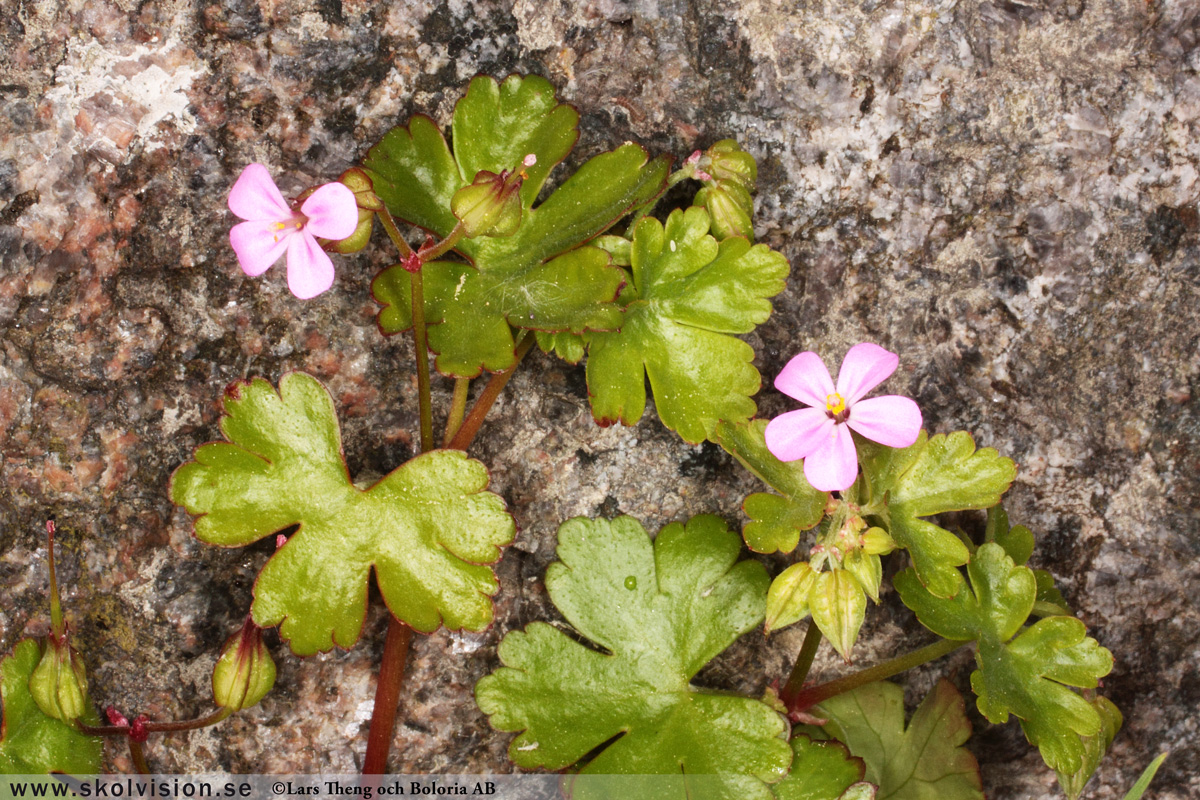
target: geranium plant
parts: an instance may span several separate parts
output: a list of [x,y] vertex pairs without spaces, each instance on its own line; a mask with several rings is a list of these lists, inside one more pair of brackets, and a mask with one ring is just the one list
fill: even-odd
[[[249,378],[224,390],[218,441],[201,446],[172,476],[169,496],[192,516],[199,540],[225,548],[272,540],[276,549],[259,572],[245,622],[216,658],[212,712],[196,720],[162,721],[108,707],[103,726],[89,695],[84,655],[74,650],[53,588],[53,631],[46,642],[24,642],[2,664],[4,719],[0,769],[21,772],[100,770],[98,736],[124,737],[138,770],[150,770],[143,745],[152,734],[213,725],[258,702],[275,685],[276,669],[261,632],[274,626],[296,656],[360,646],[372,577],[390,617],[362,771],[386,771],[409,636],[441,628],[482,631],[494,622],[495,567],[518,524],[489,485],[488,467],[466,454],[491,406],[532,346],[585,369],[593,416],[599,425],[636,424],[648,408],[647,380],[660,421],[687,442],[714,441],[766,485],[745,500],[742,536],[706,508],[651,535],[634,518],[564,520],[545,588],[566,623],[499,632],[499,664],[475,687],[478,704],[500,736],[513,733],[509,756],[519,768],[568,770],[571,797],[602,797],[652,791],[637,776],[669,776],[653,785],[654,797],[801,798],[981,798],[962,695],[942,680],[906,721],[901,688],[885,679],[966,646],[976,650],[970,685],[981,714],[997,724],[1015,715],[1069,796],[1077,798],[1120,726],[1120,712],[1097,691],[1113,660],[1067,607],[1048,574],[1027,568],[1035,540],[1027,528],[1011,526],[999,503],[1017,473],[1012,461],[963,432],[928,433],[916,402],[897,395],[871,396],[904,357],[870,341],[849,348],[835,382],[818,352],[800,351],[773,380],[775,388],[804,405],[769,421],[756,418],[760,375],[744,335],[766,321],[790,271],[784,256],[752,238],[756,160],[728,139],[681,161],[627,143],[562,174],[579,134],[578,116],[541,77],[475,78],[455,108],[449,139],[433,119],[419,115],[384,136],[355,168],[288,201],[260,163],[247,166],[229,194],[232,251],[245,274],[257,277],[286,255],[288,288],[303,300],[338,286],[332,253],[350,254],[369,246],[377,226],[394,249],[394,261],[371,284],[384,336],[411,332],[415,346],[421,453],[369,486],[357,484],[346,466],[334,400],[316,378],[302,373]],[[849,663],[870,602],[880,602],[886,556],[907,565],[892,584],[937,642],[827,683],[810,686],[807,673],[824,639]],[[808,620],[791,675],[764,675],[765,696],[745,697],[693,685],[695,675],[741,635],[773,631]],[[454,389],[445,432],[434,439],[430,359]],[[987,509],[986,534],[978,541],[939,521],[944,512]],[[680,208],[659,208],[669,187],[695,183],[693,201]],[[469,411],[470,381],[488,380]]]

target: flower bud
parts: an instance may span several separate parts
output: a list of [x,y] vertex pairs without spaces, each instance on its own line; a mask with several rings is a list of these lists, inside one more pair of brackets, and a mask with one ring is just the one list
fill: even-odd
[[706,172],[720,185],[736,184],[748,192],[754,191],[757,179],[757,165],[753,156],[742,150],[734,139],[725,139],[714,144],[705,151],[698,162],[698,167]]
[[357,167],[343,172],[338,181],[347,186],[354,194],[358,210],[358,223],[353,233],[345,239],[328,242],[326,249],[342,254],[348,254],[360,251],[367,245],[371,236],[375,212],[383,209],[383,203],[373,190],[373,184],[367,173]]
[[695,198],[696,204],[701,205],[708,211],[711,219],[711,232],[719,241],[734,236],[743,236],[753,242],[754,232],[750,215],[753,210],[753,202],[746,190],[735,184],[725,186],[707,186],[699,191]]
[[464,235],[468,238],[486,235],[499,237],[510,236],[516,232],[521,222],[522,208],[520,192],[521,173],[510,173],[505,170],[498,174],[484,170],[477,173],[473,183],[458,190],[451,199],[451,210],[463,227]]
[[898,545],[884,529],[879,527],[871,527],[863,536],[863,550],[870,555],[884,555],[889,553],[896,549]]
[[273,687],[276,676],[275,664],[263,642],[261,629],[248,617],[242,630],[228,639],[213,672],[213,695],[217,704],[232,711],[237,711],[257,704]]
[[46,715],[68,723],[72,722],[85,712],[87,705],[87,682],[84,666],[78,652],[69,645],[65,633],[61,638],[52,634],[47,640],[47,644],[41,660],[29,679],[29,689],[40,710]]

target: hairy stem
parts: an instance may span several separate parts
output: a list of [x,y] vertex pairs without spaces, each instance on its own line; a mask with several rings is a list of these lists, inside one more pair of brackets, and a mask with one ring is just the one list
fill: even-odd
[[423,263],[426,263],[440,257],[451,250],[465,236],[465,230],[461,222],[460,222],[443,241],[431,246],[423,246],[418,253]]
[[477,434],[488,412],[523,359],[535,342],[535,337],[532,331],[525,331],[515,350],[515,361],[508,369],[492,375],[484,389],[467,415],[462,425],[446,447],[453,449],[466,450]]
[[461,427],[464,419],[469,392],[470,378],[456,378],[451,408],[449,412],[442,446],[446,447]]
[[801,692],[822,639],[822,635],[818,626],[810,618],[803,643],[792,671],[781,693],[781,698],[785,704],[790,705]]
[[419,403],[421,451],[426,452],[433,449],[433,439],[429,357],[424,309],[422,272],[418,271],[410,273],[411,283],[413,334],[416,357]]
[[379,674],[368,738],[367,750],[362,769],[362,774],[385,774],[395,721],[412,632],[410,627],[393,616],[389,616],[389,624]]
[[788,705],[789,712],[803,712],[822,701],[873,682],[883,680],[946,655],[955,650],[972,642],[944,639],[931,645],[841,678],[806,689],[802,689]]

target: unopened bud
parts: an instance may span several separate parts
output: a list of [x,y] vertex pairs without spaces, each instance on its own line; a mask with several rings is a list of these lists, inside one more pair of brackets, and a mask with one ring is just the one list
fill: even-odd
[[78,652],[69,645],[65,633],[61,638],[52,634],[47,640],[47,644],[41,660],[30,677],[29,690],[41,711],[48,716],[70,723],[82,715],[87,708],[87,683],[85,669]]
[[520,225],[523,207],[519,190],[524,172],[511,173],[504,171],[498,174],[487,171],[479,171],[476,175],[473,183],[458,190],[451,199],[451,210],[462,225],[465,237],[490,236],[499,237],[510,236],[515,233]]
[[350,189],[354,194],[358,210],[358,223],[353,233],[345,239],[327,242],[326,249],[342,254],[354,253],[363,249],[369,241],[373,228],[374,214],[384,207],[382,201],[373,191],[373,184],[366,172],[358,168],[350,168],[339,177],[339,181]]
[[753,210],[753,203],[748,192],[740,186],[735,185],[703,187],[696,195],[695,202],[707,210],[711,219],[711,232],[719,241],[734,236],[743,236],[752,242],[754,237],[753,227],[750,215]]
[[881,527],[872,527],[863,534],[863,551],[869,555],[885,555],[896,549],[898,545],[890,535]]
[[757,166],[754,157],[742,150],[734,139],[726,139],[717,142],[707,149],[698,161],[697,166],[709,174],[713,180],[722,185],[735,184],[749,192],[754,191],[757,179]]
[[261,629],[248,617],[242,630],[228,639],[213,672],[213,695],[217,704],[232,711],[237,711],[257,704],[273,687],[276,676],[275,664],[263,642]]

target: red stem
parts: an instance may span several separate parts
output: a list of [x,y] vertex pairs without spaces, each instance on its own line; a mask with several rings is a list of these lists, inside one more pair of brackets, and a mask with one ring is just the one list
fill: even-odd
[[383,652],[370,727],[367,750],[362,770],[362,774],[385,774],[388,756],[392,738],[412,631],[410,627],[389,614],[389,625]]
[[452,449],[466,450],[477,434],[489,411],[522,360],[535,343],[535,337],[532,331],[526,331],[515,349],[515,360],[512,366],[502,372],[493,374],[455,435],[446,447]]

